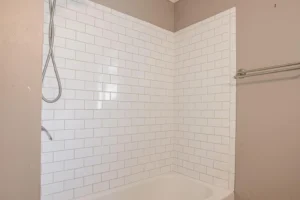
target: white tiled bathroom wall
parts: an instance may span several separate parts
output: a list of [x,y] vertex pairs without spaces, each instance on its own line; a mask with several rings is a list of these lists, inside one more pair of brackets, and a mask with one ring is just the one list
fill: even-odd
[[[42,112],[43,124],[54,137],[54,141],[50,141],[43,133],[42,150],[42,200],[68,200],[116,187],[170,171],[173,161],[171,154],[173,147],[172,143],[174,112],[173,100],[174,84],[174,34],[145,22],[88,1],[58,0],[55,19],[56,28],[55,47],[55,54],[63,87],[63,96],[57,103],[52,104],[44,103]],[[44,95],[51,99],[57,94],[57,86],[52,67],[48,70],[43,89]],[[45,0],[45,22],[44,57],[48,51],[48,27],[49,19],[48,4]]]
[[[55,46],[55,55],[63,87],[63,97],[55,104],[43,103],[42,116],[42,123],[54,137],[54,141],[49,141],[46,135],[42,134],[42,200],[69,200],[106,190],[171,171],[174,171],[224,187],[233,187],[234,168],[235,108],[235,83],[232,78],[235,71],[235,9],[230,10],[189,27],[175,34],[145,22],[86,0],[58,0],[55,18],[56,29]],[[57,95],[57,86],[52,67],[49,67],[43,88],[44,95],[51,99]],[[48,2],[45,0],[44,58],[48,51],[48,25],[49,21]]]
[[222,187],[233,189],[234,185],[235,125],[236,85],[234,77],[236,69],[236,46],[235,42],[236,34],[235,30],[236,22],[235,7],[182,30],[175,34],[175,55],[176,59],[175,70],[175,97],[176,123],[178,127],[176,132],[174,141],[175,171],[200,180]]

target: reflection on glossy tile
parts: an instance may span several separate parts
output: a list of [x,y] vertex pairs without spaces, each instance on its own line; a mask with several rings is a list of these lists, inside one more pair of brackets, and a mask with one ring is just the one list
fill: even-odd
[[95,110],[102,109],[102,101],[85,101],[85,109],[91,109]]
[[111,92],[118,92],[118,85],[116,84],[104,84],[104,91]]
[[111,93],[105,92],[95,92],[94,95],[94,100],[111,100]]

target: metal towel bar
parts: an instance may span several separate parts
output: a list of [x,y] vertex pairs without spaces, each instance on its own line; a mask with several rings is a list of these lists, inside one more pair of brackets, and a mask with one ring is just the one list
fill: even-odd
[[247,70],[243,69],[238,70],[235,76],[233,77],[236,79],[240,79],[253,76],[265,75],[266,74],[276,73],[290,71],[296,70],[300,70],[300,62],[295,62],[297,63],[290,63],[282,65],[278,65],[267,67],[260,68],[251,70]]

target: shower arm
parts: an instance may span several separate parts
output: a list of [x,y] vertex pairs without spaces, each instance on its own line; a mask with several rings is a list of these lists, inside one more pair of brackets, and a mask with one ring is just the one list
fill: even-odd
[[45,127],[41,126],[41,131],[46,133],[50,141],[51,140],[52,142],[53,139],[49,132],[48,131]]

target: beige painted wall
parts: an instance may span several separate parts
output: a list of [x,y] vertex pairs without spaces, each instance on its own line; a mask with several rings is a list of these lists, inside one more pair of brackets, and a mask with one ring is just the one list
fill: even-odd
[[[237,123],[236,160],[236,185],[235,200],[300,200],[300,159],[299,155],[300,151],[300,70],[288,73],[284,73],[245,79],[238,81],[237,92]],[[202,20],[218,12],[222,9],[227,9],[233,6],[237,6],[237,68],[250,69],[289,62],[300,61],[300,14],[299,10],[300,0],[279,0],[275,2],[271,0],[255,0],[247,1],[242,0],[234,2],[227,0],[181,0],[175,7],[175,25],[177,30]]]
[[234,7],[236,0],[180,0],[175,4],[174,19],[174,30],[177,31],[202,20],[209,17],[228,9]]
[[1,72],[0,82],[1,88],[0,109],[0,156],[1,160],[0,169],[0,200],[39,200],[40,196],[40,135],[41,113],[41,67],[42,61],[43,1],[39,0],[23,0],[21,1],[0,1],[1,14],[0,21],[0,64]]
[[[264,200],[268,199],[277,200],[300,200],[300,156],[300,105],[300,70],[295,72],[265,76],[239,81],[237,96],[237,145],[236,150],[237,154],[236,167],[236,200]],[[237,68],[253,69],[259,67],[291,62],[300,61],[300,0],[282,0],[276,1],[277,6],[275,9],[273,0],[251,0],[238,4],[237,21]]]
[[151,23],[162,28],[166,29],[170,31],[174,31],[174,4],[167,0],[91,0],[93,1],[116,10],[127,14],[140,19]]

